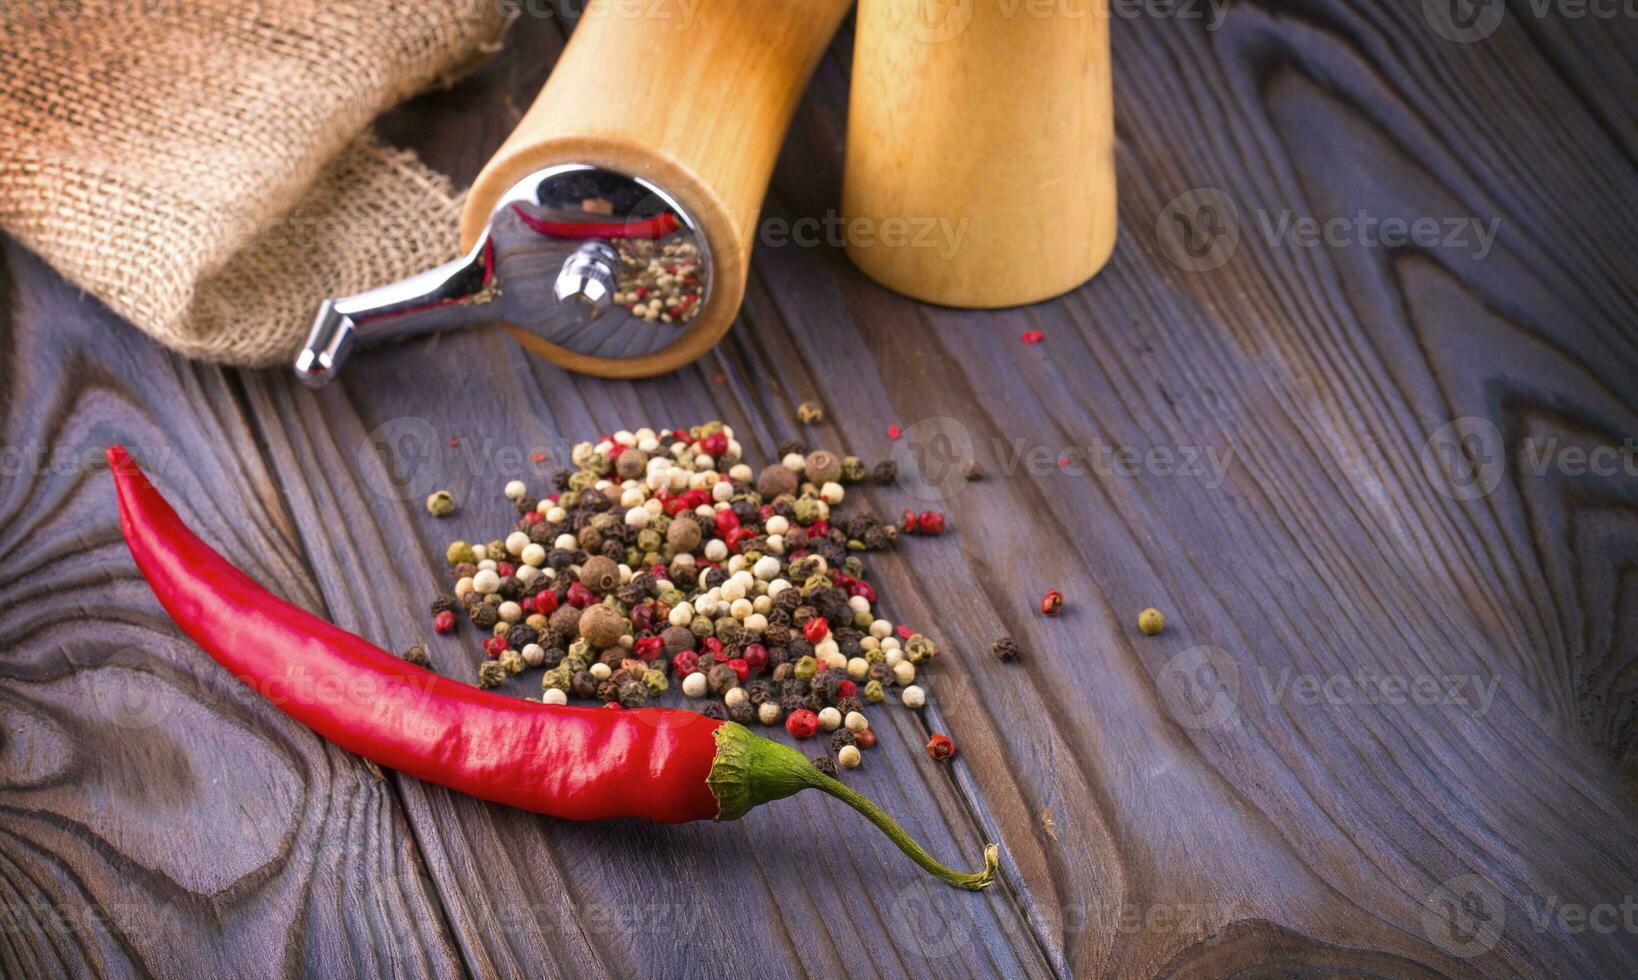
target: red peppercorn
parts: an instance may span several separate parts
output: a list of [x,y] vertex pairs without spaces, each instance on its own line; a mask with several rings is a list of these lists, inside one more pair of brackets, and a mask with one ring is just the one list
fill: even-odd
[[583,583],[576,582],[571,584],[567,594],[567,599],[572,606],[583,609],[598,602],[597,598]]
[[716,534],[720,537],[725,537],[732,531],[740,528],[740,521],[730,508],[717,511],[715,518],[715,526]]
[[543,516],[537,511],[533,511],[526,512],[523,518],[524,524],[533,525],[543,519]]
[[1045,337],[1044,332],[1037,330],[1030,330],[1022,333],[1020,337],[1021,342],[1027,345],[1031,345],[1038,344],[1044,341]]
[[923,535],[937,535],[943,533],[945,529],[945,517],[942,512],[934,511],[924,511],[917,517],[917,530]]
[[807,531],[810,538],[825,536],[829,534],[830,526],[826,520],[822,519],[818,519],[807,527]]
[[869,749],[874,747],[876,743],[876,736],[873,730],[866,728],[854,733],[854,744],[863,749]]
[[907,640],[916,633],[909,625],[901,624],[896,627],[896,632],[901,639]]
[[858,579],[853,579],[846,585],[846,589],[850,596],[862,597],[874,604],[877,599],[877,595],[873,587],[866,582]]
[[483,645],[487,655],[491,660],[498,659],[503,652],[507,649],[507,642],[505,638],[496,636],[489,639]]
[[536,613],[542,615],[549,616],[558,608],[558,598],[555,592],[548,589],[535,595],[532,601],[533,608]]
[[902,430],[900,426],[896,424],[892,424],[887,427],[887,435],[890,440],[898,440],[902,434]]
[[816,644],[825,639],[829,632],[828,621],[822,617],[816,616],[803,623],[802,632],[805,639],[810,643]]
[[1058,615],[1063,605],[1064,597],[1059,589],[1050,589],[1045,594],[1040,603],[1040,610],[1043,615],[1050,616]]
[[724,648],[722,641],[718,638],[714,636],[707,636],[700,642],[706,649],[706,650],[714,655],[722,653]]
[[502,578],[506,578],[515,575],[516,570],[515,565],[509,562],[500,562],[497,566],[497,574]]
[[803,707],[791,712],[787,718],[786,723],[787,731],[794,737],[798,739],[806,739],[812,737],[818,729],[818,719],[816,713]]
[[691,650],[685,650],[676,654],[673,658],[672,663],[674,671],[679,679],[688,676],[696,671],[699,654]]
[[849,680],[842,680],[838,686],[837,693],[837,699],[852,697],[858,696],[858,687],[855,681]]
[[929,756],[936,761],[943,762],[953,757],[956,753],[956,747],[952,740],[946,735],[935,733],[931,737],[926,746],[926,750]]
[[751,672],[759,673],[766,669],[769,654],[766,647],[761,644],[751,644],[746,647],[743,658]]
[[634,651],[641,660],[652,661],[656,659],[664,652],[664,642],[659,636],[650,636],[635,640]]
[[748,678],[750,673],[750,669],[747,661],[743,658],[736,657],[727,661],[727,666],[733,670],[739,681],[742,685]]
[[433,622],[435,633],[446,634],[452,631],[457,623],[454,612],[446,609],[436,614]]
[[654,621],[654,610],[651,604],[645,603],[632,608],[630,615],[634,631],[641,632],[651,629]]
[[918,519],[916,512],[910,509],[904,509],[900,524],[900,532],[907,534],[912,534],[916,531]]
[[681,498],[673,498],[664,502],[663,507],[664,512],[669,516],[675,516],[686,508],[686,501]]
[[706,437],[699,442],[701,450],[714,458],[719,458],[727,452],[729,447],[729,440],[725,433],[718,431]]

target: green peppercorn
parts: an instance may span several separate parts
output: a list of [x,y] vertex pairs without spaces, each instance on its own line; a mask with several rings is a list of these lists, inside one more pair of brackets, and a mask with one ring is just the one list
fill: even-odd
[[793,511],[796,522],[801,525],[806,526],[810,525],[821,518],[821,510],[820,503],[817,499],[804,496],[796,500],[793,505]]
[[497,539],[489,542],[486,547],[486,557],[497,562],[507,560],[508,554],[503,541]]
[[860,458],[856,456],[847,456],[843,458],[842,471],[842,483],[855,483],[864,480],[867,475],[867,468]]
[[452,494],[446,490],[438,490],[427,497],[426,504],[427,510],[433,517],[444,517],[452,514],[455,508]]
[[793,673],[796,678],[806,680],[813,678],[817,673],[817,660],[812,656],[803,656],[796,662]]
[[505,667],[498,661],[486,661],[480,666],[478,674],[478,687],[483,688],[492,688],[498,686],[504,682],[508,675]]
[[1139,615],[1138,622],[1140,630],[1146,635],[1154,636],[1164,629],[1164,617],[1159,610],[1152,608],[1144,609]]
[[885,698],[885,692],[883,684],[880,680],[869,680],[861,690],[861,698],[868,703],[879,703]]
[[464,563],[475,563],[477,559],[472,546],[462,539],[451,542],[446,550],[446,560],[452,567]]
[[663,671],[650,669],[644,672],[641,679],[652,695],[658,695],[669,689],[669,680]]
[[931,640],[922,634],[916,632],[904,644],[905,653],[910,662],[918,665],[936,655],[937,651],[935,646]]

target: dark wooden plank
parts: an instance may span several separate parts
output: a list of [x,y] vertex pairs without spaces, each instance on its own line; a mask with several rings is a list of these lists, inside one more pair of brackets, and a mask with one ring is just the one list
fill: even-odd
[[393,790],[372,768],[310,734],[219,669],[172,625],[133,566],[119,534],[112,486],[100,457],[106,444],[121,440],[133,449],[193,527],[274,590],[310,608],[322,609],[275,480],[261,457],[229,376],[166,354],[51,274],[38,260],[7,243],[0,265],[0,420],[5,458],[0,477],[0,707],[0,975],[240,975],[450,975],[461,968]]
[[[1221,975],[1240,969],[1368,973],[1630,974],[1635,946],[1625,928],[1598,935],[1551,918],[1560,906],[1619,910],[1634,885],[1632,638],[1622,631],[1635,475],[1535,478],[1519,473],[1525,438],[1617,447],[1634,433],[1631,195],[1585,195],[1585,186],[1631,186],[1630,137],[1532,52],[1520,24],[1469,50],[1440,41],[1409,8],[1238,4],[1221,32],[1143,20],[1116,25],[1123,241],[1109,270],[1060,302],[992,315],[937,310],[906,302],[864,283],[837,255],[764,248],[745,344],[765,347],[792,399],[823,395],[852,451],[884,451],[883,419],[967,435],[995,473],[1018,445],[1046,447],[1046,467],[977,484],[944,501],[957,531],[942,561],[888,564],[884,591],[900,604],[973,597],[943,628],[966,655],[931,684],[938,709],[965,741],[979,812],[1002,828],[1028,917],[1055,957],[1081,973]],[[1484,262],[1441,251],[1277,248],[1256,240],[1253,207],[1318,215],[1501,216],[1507,232]],[[1307,704],[1280,686],[1290,672],[1334,679],[1364,669],[1401,678],[1460,676],[1498,685],[1494,704],[1473,718],[1458,705]],[[1185,273],[1169,262],[1154,230],[1166,201],[1195,187],[1221,187],[1243,203],[1241,251],[1221,270]],[[799,117],[770,210],[789,218],[834,207],[844,74],[825,68],[820,118]],[[1468,502],[1438,494],[1421,461],[1430,433],[1463,415],[1493,420],[1509,474],[1492,495]],[[1051,462],[1072,446],[1232,452],[1224,482],[1168,474],[1062,473]],[[1468,947],[1451,941],[1441,902],[1454,894],[1504,916],[1500,933]],[[977,655],[1001,631],[1016,634],[1033,654],[1016,670]],[[1193,669],[1216,661],[1237,674],[1237,699],[1196,683]],[[1049,585],[1071,592],[1072,614],[1049,622],[1029,610]],[[1164,607],[1174,625],[1159,639],[1133,635],[1137,609]],[[1469,98],[1475,78],[1519,98]],[[1444,60],[1460,66],[1461,82],[1423,70]],[[1050,335],[1039,349],[1016,342],[1031,327]],[[994,583],[972,596],[973,572]]]

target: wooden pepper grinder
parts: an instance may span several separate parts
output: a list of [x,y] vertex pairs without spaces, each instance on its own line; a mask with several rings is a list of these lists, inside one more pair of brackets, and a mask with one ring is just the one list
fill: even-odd
[[1040,301],[1073,289],[1094,275],[1110,257],[1116,238],[1114,139],[1107,0],[1049,7],[1002,0],[859,0],[842,208],[850,223],[865,218],[873,235],[848,238],[847,255],[870,278],[913,298],[956,307],[995,308]]
[[538,98],[471,187],[462,217],[460,258],[400,282],[324,302],[294,369],[310,385],[326,383],[355,346],[490,322],[506,324],[525,347],[571,369],[604,377],[641,377],[669,371],[701,356],[727,331],[741,303],[762,200],[782,140],[804,85],[851,3],[847,0],[707,0],[701,3],[644,5],[638,10],[588,8]]

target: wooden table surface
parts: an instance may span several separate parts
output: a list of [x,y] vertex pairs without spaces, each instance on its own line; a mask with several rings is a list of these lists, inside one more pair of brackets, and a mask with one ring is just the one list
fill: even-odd
[[[1440,36],[1439,1],[1398,3],[1237,2],[1220,23],[1151,13],[1114,22],[1122,241],[1098,279],[1054,303],[990,314],[927,308],[873,286],[833,246],[760,248],[743,313],[726,342],[694,367],[649,382],[609,383],[565,374],[489,330],[358,356],[340,383],[314,394],[281,371],[218,370],[164,353],[12,243],[0,269],[0,912],[0,974],[31,975],[1113,975],[1630,976],[1638,974],[1638,265],[1637,23],[1514,3],[1495,32],[1471,44]],[[873,711],[882,743],[849,778],[953,864],[972,864],[986,839],[1003,843],[1003,881],[981,896],[934,886],[843,806],[809,793],[727,825],[570,824],[478,802],[371,766],[295,725],[218,669],[167,620],[120,542],[101,447],[128,442],[204,537],[280,594],[394,649],[425,638],[445,540],[504,520],[499,488],[533,453],[624,426],[724,418],[758,459],[798,436],[874,459],[919,443],[932,470],[969,446],[991,475],[942,499],[952,531],[873,560],[886,609],[943,641],[925,718],[887,705]],[[499,59],[463,83],[395,111],[380,130],[467,182],[550,70],[565,27],[531,5]],[[799,110],[765,210],[770,220],[823,217],[838,201],[851,37],[845,29]],[[478,654],[471,630],[430,644],[440,672],[474,679]],[[911,487],[868,488],[849,498],[885,514],[924,504]],[[1278,235],[1283,217],[1342,218],[1329,245]],[[1432,239],[1379,242],[1369,221],[1435,218]],[[459,519],[429,521],[419,496],[442,484],[466,504]],[[937,767],[920,750],[930,727],[955,736],[959,760]],[[1148,639],[1133,626],[1144,606],[1166,611],[1167,631]],[[1026,650],[1016,665],[986,655],[1004,633]],[[808,399],[825,405],[824,424],[804,429],[794,409]],[[1068,597],[1059,619],[1034,612],[1049,586]]]

